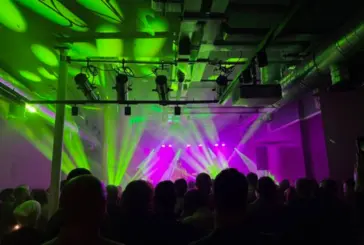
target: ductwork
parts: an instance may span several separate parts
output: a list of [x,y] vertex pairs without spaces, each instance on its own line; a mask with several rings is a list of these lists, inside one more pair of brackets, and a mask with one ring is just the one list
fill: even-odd
[[182,12],[183,4],[183,0],[171,0],[167,1],[161,0],[152,0],[151,3],[151,7],[154,11],[158,12],[162,12],[167,13],[165,12],[174,13],[178,13]]
[[338,64],[350,57],[353,53],[359,49],[363,43],[364,37],[364,23],[362,20],[356,27],[347,32],[343,37],[336,41],[320,52],[315,52],[304,62],[280,81],[284,94],[283,99],[275,104],[275,107],[278,108],[297,98],[308,90],[317,87],[319,80],[315,79],[310,79],[313,75],[325,73],[329,72],[331,66]]
[[326,48],[318,52],[314,52],[309,58],[290,73],[278,82],[282,85],[283,93],[283,98],[272,106],[275,108],[270,112],[265,114],[261,114],[257,120],[247,131],[242,140],[244,144],[254,133],[265,120],[265,119],[270,117],[272,113],[273,113],[284,105],[299,98],[304,94],[320,85],[320,79],[315,79],[314,75],[326,73],[329,73],[331,65],[339,64],[348,58],[364,44],[364,21],[361,19],[358,25],[354,28],[352,28],[348,31],[341,38],[330,44]]
[[[185,0],[183,3],[183,13],[179,37],[179,52],[177,57],[192,61],[199,59],[208,59],[211,48],[207,49],[206,45],[211,47],[219,32],[222,20],[218,18],[216,19],[212,17],[218,15],[223,15],[228,5],[229,0]],[[178,88],[175,99],[180,101],[184,87],[187,87],[189,83],[195,81],[200,82],[203,76],[207,63],[194,64],[192,65],[179,63],[173,73],[175,76],[179,70],[185,72],[185,83],[178,83]],[[187,37],[190,42],[190,52],[181,52],[182,48],[181,41],[182,37]],[[187,15],[190,18],[184,19]],[[191,18],[191,16],[196,16],[196,18]],[[172,80],[176,80],[174,76]]]
[[345,82],[349,80],[350,79],[348,67],[346,65],[338,64],[334,64],[330,66],[330,73],[331,81],[333,85],[341,82]]

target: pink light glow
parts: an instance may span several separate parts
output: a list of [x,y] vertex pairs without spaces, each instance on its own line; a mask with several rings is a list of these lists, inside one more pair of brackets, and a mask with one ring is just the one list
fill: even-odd
[[219,145],[220,144],[215,144],[215,147],[218,147]]
[[200,147],[202,147],[202,144],[197,145]]
[[166,146],[164,144],[160,147],[165,148]]
[[170,148],[173,146],[170,144],[167,146]]
[[189,148],[192,146],[189,144],[187,144],[186,147]]
[[221,146],[225,147],[226,145],[224,142]]

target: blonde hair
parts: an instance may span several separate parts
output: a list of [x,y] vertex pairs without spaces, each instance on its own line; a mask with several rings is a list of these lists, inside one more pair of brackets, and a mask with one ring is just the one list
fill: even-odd
[[41,214],[41,207],[40,203],[34,200],[29,200],[19,205],[14,209],[13,213],[18,223],[22,226],[28,226],[32,227],[36,226],[38,220]]

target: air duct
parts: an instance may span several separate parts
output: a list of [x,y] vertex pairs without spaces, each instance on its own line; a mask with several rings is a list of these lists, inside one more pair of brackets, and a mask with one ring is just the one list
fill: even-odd
[[169,13],[181,13],[182,11],[183,0],[167,0],[169,1],[163,0],[152,0],[151,3],[151,7],[154,11],[158,12]]
[[319,80],[315,79],[307,79],[313,77],[313,75],[327,73],[332,65],[340,63],[352,55],[357,50],[361,47],[360,44],[363,44],[364,36],[364,23],[362,20],[361,23],[351,30],[341,38],[330,45],[321,52],[313,53],[303,64],[299,66],[280,81],[284,94],[283,98],[274,106],[278,108],[297,98],[303,93],[305,93],[310,89],[317,87]]
[[330,66],[330,74],[332,85],[334,85],[338,83],[345,82],[349,81],[350,78],[349,73],[348,67],[347,67],[344,65],[343,65],[334,64]]
[[257,121],[247,131],[242,141],[243,144],[248,140],[265,120],[268,117],[277,110],[288,103],[298,98],[302,95],[315,88],[320,85],[320,79],[315,79],[314,75],[325,73],[329,73],[330,67],[335,64],[339,64],[343,61],[351,56],[356,50],[360,49],[364,39],[364,22],[361,18],[359,24],[349,30],[339,39],[334,42],[329,44],[326,49],[322,49],[321,51],[312,53],[309,58],[307,58],[305,62],[298,66],[290,73],[279,81],[283,90],[283,98],[273,105],[275,109],[266,114],[261,114]]

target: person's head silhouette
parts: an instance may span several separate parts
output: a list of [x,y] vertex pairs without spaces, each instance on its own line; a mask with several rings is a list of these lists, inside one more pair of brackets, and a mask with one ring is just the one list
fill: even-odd
[[214,198],[217,217],[217,221],[224,225],[225,224],[231,225],[233,223],[237,222],[241,222],[241,218],[245,213],[247,205],[248,185],[248,181],[244,175],[235,169],[230,168],[222,171],[217,176],[214,182],[213,190],[214,192]]

